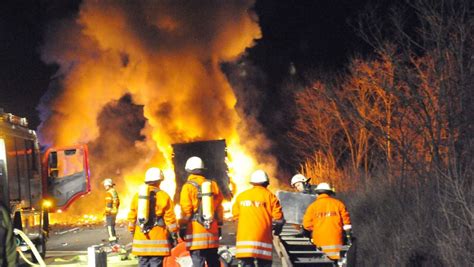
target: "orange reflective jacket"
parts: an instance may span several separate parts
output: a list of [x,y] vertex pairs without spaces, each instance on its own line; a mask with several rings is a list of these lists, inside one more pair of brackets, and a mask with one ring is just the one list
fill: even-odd
[[120,203],[120,202],[117,191],[116,192],[115,188],[111,187],[106,191],[106,195],[105,199],[106,203],[105,214],[108,215],[115,215],[117,214]]
[[330,259],[340,259],[339,253],[343,244],[343,227],[350,228],[351,223],[348,211],[346,209],[345,205],[340,201],[331,197],[327,194],[320,194],[317,198],[307,209],[303,219],[303,227],[307,230],[312,231],[312,238],[315,245],[320,248]]
[[272,260],[272,221],[283,222],[283,215],[281,206],[278,199],[273,193],[263,186],[255,186],[245,191],[238,195],[233,205],[232,211],[234,220],[238,220],[237,234],[236,239],[236,257],[241,258],[250,257],[268,260]]
[[[187,228],[184,239],[188,250],[194,250],[212,248],[219,248],[219,243],[218,224],[223,222],[223,208],[221,204],[223,200],[223,196],[215,182],[211,180],[211,189],[213,196],[213,205],[215,213],[214,220],[212,221],[210,229],[207,229],[197,221],[196,216],[200,203],[198,196],[198,189],[193,184],[185,183],[182,188],[180,196],[180,203],[182,215],[182,226]],[[203,175],[190,174],[187,180],[193,182],[199,186],[207,179]]]
[[148,233],[144,234],[140,228],[137,222],[138,194],[133,197],[128,217],[129,225],[129,231],[134,232],[132,247],[132,254],[139,256],[170,256],[170,245],[168,239],[168,231],[175,233],[178,231],[176,217],[174,211],[174,204],[166,192],[159,190],[156,186],[150,189],[155,191],[156,204],[154,208],[155,214],[157,219],[161,217],[163,219],[165,226],[155,225]]

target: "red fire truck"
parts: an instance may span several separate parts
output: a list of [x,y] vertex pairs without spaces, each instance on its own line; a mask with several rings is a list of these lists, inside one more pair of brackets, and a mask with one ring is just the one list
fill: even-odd
[[10,210],[12,216],[14,228],[22,230],[31,240],[43,257],[46,251],[46,240],[48,235],[49,217],[49,212],[64,210],[76,199],[90,192],[90,174],[88,162],[88,151],[85,145],[74,146],[58,149],[50,148],[41,154],[37,136],[34,130],[29,129],[26,119],[4,112],[0,108],[0,193],[1,201],[6,208]]

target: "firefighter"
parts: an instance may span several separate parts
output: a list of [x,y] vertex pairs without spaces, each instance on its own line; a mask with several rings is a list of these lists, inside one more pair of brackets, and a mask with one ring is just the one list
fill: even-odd
[[177,234],[178,230],[173,201],[165,191],[160,190],[160,184],[164,179],[163,172],[158,168],[154,167],[147,170],[144,183],[140,188],[138,193],[133,197],[127,219],[129,223],[128,230],[133,234],[132,249],[132,254],[138,256],[139,260],[139,266],[162,266],[164,257],[169,256],[171,248],[177,245]]
[[114,186],[115,186],[111,178],[106,178],[103,182],[103,186],[105,187],[106,193],[105,201],[106,203],[105,211],[106,223],[107,230],[109,237],[109,242],[111,246],[117,245],[117,239],[115,227],[116,218],[120,202],[118,194]]
[[291,180],[291,186],[297,190],[299,192],[307,194],[315,194],[314,188],[313,188],[309,182],[311,179],[312,178],[307,178],[303,175],[301,174],[297,174],[293,176]]
[[282,208],[278,199],[267,187],[269,183],[268,175],[263,170],[257,170],[251,175],[250,182],[253,187],[239,194],[234,202],[232,210],[234,220],[238,220],[236,243],[236,257],[240,259],[240,266],[272,266],[272,229],[275,235],[280,235],[285,220],[282,212]]
[[204,164],[201,158],[197,157],[190,157],[185,164],[185,170],[189,175],[187,181],[183,186],[180,196],[180,203],[182,215],[180,222],[180,234],[186,244],[186,248],[190,251],[191,259],[194,267],[200,267],[205,266],[206,261],[208,266],[220,266],[218,251],[221,228],[223,220],[223,208],[221,204],[223,200],[223,196],[218,187],[215,181],[208,180],[204,175]]
[[3,205],[0,201],[0,267],[13,267],[17,266],[17,257],[16,246],[10,214],[7,209]]
[[345,205],[339,200],[333,198],[334,190],[328,183],[321,183],[315,188],[318,195],[317,199],[307,208],[303,220],[303,225],[304,229],[308,235],[312,231],[312,242],[331,259],[337,261],[340,257],[340,251],[343,244],[344,232],[349,246],[352,239],[351,229],[352,229],[350,217]]

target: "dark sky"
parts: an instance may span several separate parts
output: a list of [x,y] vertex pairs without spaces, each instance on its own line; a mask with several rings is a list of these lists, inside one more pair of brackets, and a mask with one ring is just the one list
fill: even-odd
[[[364,49],[363,42],[359,39],[348,22],[355,19],[357,15],[365,6],[366,0],[346,0],[290,1],[258,0],[255,7],[263,34],[263,38],[257,41],[257,45],[248,51],[248,59],[261,69],[266,81],[264,91],[271,95],[267,108],[276,108],[270,103],[278,103],[282,83],[287,79],[289,66],[292,62],[300,74],[314,68],[321,68],[329,71],[338,69],[346,63],[349,56]],[[56,66],[47,66],[41,61],[39,49],[43,41],[43,34],[47,26],[56,20],[76,14],[80,1],[44,0],[33,1],[19,0],[8,0],[1,5],[0,12],[0,105],[5,111],[27,117],[32,127],[38,126],[39,120],[36,110],[39,100],[46,90],[56,70]]]

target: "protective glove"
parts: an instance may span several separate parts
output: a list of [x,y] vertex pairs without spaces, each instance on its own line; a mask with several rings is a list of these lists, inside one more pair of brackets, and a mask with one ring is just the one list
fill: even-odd
[[222,239],[222,230],[220,226],[218,229],[218,232],[219,240]]
[[347,229],[349,230],[345,230],[346,238],[346,243],[349,247],[350,246],[352,245],[352,241],[353,237],[352,238],[352,233],[351,229]]
[[183,227],[179,229],[179,237],[184,240],[185,240],[185,239],[187,228]]
[[282,231],[284,223],[284,221],[276,221],[272,223],[273,234],[276,235],[280,235]]
[[312,232],[308,230],[303,227],[302,228],[302,236],[309,238],[311,238],[312,234]]
[[172,232],[171,234],[170,232],[170,243],[172,247],[176,247],[178,243],[178,234],[176,232]]

